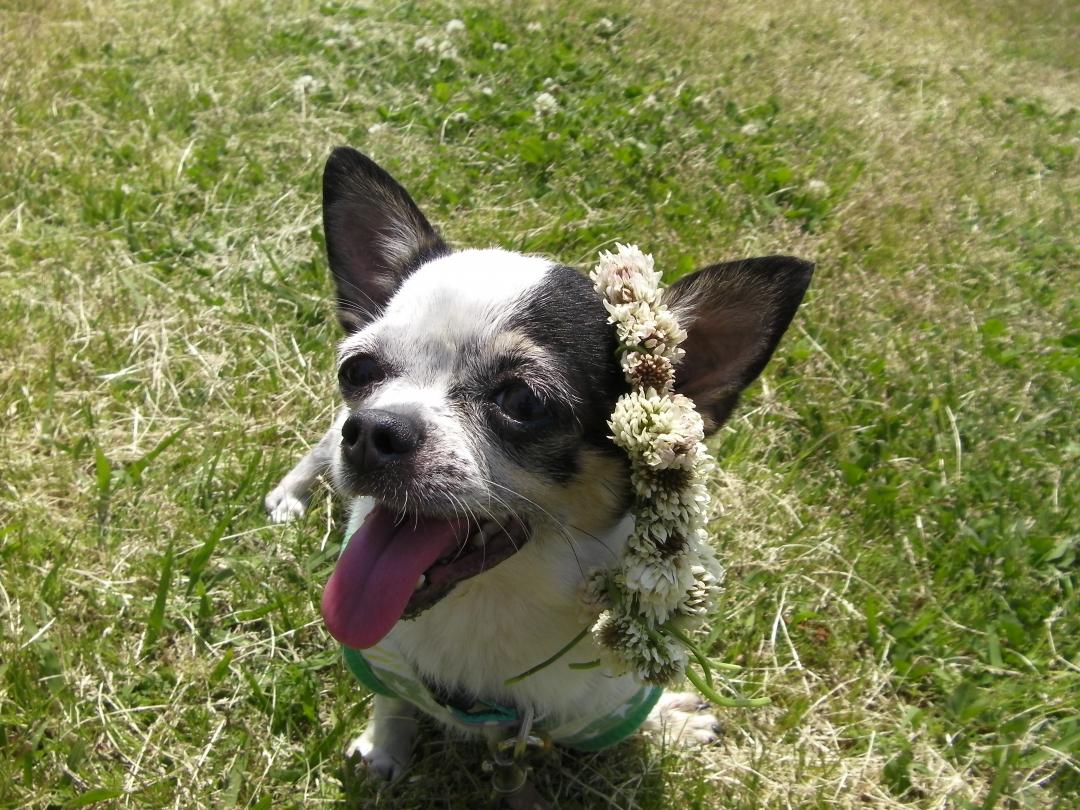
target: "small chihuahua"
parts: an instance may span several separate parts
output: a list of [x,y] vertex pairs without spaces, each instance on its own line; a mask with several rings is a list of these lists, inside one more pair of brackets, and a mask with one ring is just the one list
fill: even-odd
[[[496,249],[451,250],[399,184],[372,160],[343,146],[331,154],[323,174],[323,214],[327,249],[344,337],[337,348],[338,380],[344,402],[330,430],[265,499],[272,521],[283,522],[303,514],[316,477],[327,472],[351,513],[345,547],[325,590],[322,607],[328,630],[343,644],[349,668],[376,693],[371,723],[353,745],[370,769],[387,780],[401,775],[411,757],[418,708],[463,731],[502,737],[517,730],[526,716],[556,741],[589,751],[612,743],[644,724],[686,744],[713,740],[715,720],[691,694],[669,694],[602,669],[569,666],[600,658],[601,652],[587,633],[569,653],[524,679],[513,680],[560,650],[594,619],[582,610],[582,590],[588,574],[617,563],[632,526],[628,457],[611,442],[607,421],[626,385],[616,354],[616,336],[601,299],[583,273],[545,258]],[[709,266],[668,287],[663,299],[688,333],[675,387],[694,401],[710,433],[724,423],[744,389],[763,369],[798,308],[814,266],[793,257],[774,256]]]

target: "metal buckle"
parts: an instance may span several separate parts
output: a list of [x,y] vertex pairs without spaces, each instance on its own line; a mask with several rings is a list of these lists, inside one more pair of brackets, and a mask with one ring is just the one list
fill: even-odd
[[548,751],[551,746],[551,740],[545,736],[531,733],[532,727],[535,717],[535,710],[531,707],[524,710],[524,717],[517,733],[492,745],[491,752],[492,758],[483,762],[482,769],[491,774],[493,791],[496,797],[504,797],[517,793],[526,785],[531,768],[521,762],[530,751]]

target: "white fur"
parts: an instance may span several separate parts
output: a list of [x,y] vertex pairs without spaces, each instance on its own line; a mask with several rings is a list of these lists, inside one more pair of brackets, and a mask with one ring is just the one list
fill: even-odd
[[416,378],[424,383],[445,380],[461,346],[491,338],[498,333],[514,302],[542,280],[553,264],[548,260],[492,248],[457,252],[430,261],[406,278],[377,320],[342,341],[338,353],[343,357],[375,341],[392,350],[395,359],[408,359]]
[[351,759],[358,756],[366,768],[384,781],[394,781],[402,776],[409,763],[418,727],[415,707],[402,700],[377,695],[374,700],[371,721],[362,734],[347,745],[345,752],[347,758]]
[[[608,565],[620,556],[632,524],[628,516],[609,532],[598,537],[587,537],[572,529],[563,534],[550,528],[535,533],[522,550],[486,573],[460,583],[447,597],[415,619],[396,624],[389,637],[427,680],[505,704],[535,706],[538,715],[555,723],[608,706],[617,708],[641,688],[631,676],[611,677],[600,668],[576,671],[568,669],[568,663],[596,660],[602,653],[589,634],[559,661],[509,688],[504,682],[546,659],[575,637],[590,620],[582,609],[580,599],[585,573]],[[370,498],[358,498],[348,531],[353,532],[374,505]]]
[[642,732],[660,738],[665,745],[678,745],[684,747],[709,744],[719,740],[719,720],[710,712],[711,706],[694,693],[684,692],[671,692],[663,694],[642,727]]
[[[486,479],[493,477],[483,447],[478,447],[450,406],[446,395],[455,381],[454,372],[463,355],[475,353],[477,347],[497,346],[515,302],[527,295],[530,288],[540,283],[553,264],[548,260],[493,248],[461,251],[432,260],[406,278],[390,300],[379,318],[341,342],[338,353],[341,360],[359,352],[379,351],[400,374],[380,386],[364,401],[364,407],[416,413],[428,426],[427,452],[438,455],[461,473],[454,483],[457,494],[474,505],[489,500]],[[335,480],[340,481],[342,461],[338,455],[332,463]]]

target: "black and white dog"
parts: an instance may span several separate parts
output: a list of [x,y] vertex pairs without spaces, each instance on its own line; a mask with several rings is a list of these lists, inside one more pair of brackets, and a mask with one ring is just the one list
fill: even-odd
[[[564,659],[511,686],[506,682],[556,652],[589,623],[580,598],[586,575],[619,560],[631,524],[627,457],[610,441],[607,423],[618,397],[627,389],[616,355],[616,337],[601,300],[584,274],[549,259],[496,249],[450,250],[402,187],[373,161],[350,148],[336,148],[326,164],[323,180],[324,233],[345,337],[338,346],[338,378],[344,403],[329,432],[265,499],[272,520],[285,521],[302,514],[315,478],[326,471],[350,508],[349,540],[324,594],[323,611],[331,635],[389,668],[405,666],[440,705],[480,704],[533,714],[551,727],[620,710],[642,687],[632,677],[566,665],[600,657],[589,635]],[[688,333],[676,388],[694,401],[711,433],[725,421],[743,390],[764,368],[804,296],[814,266],[796,258],[776,256],[710,266],[668,287],[664,299]],[[371,723],[355,744],[372,770],[388,779],[400,774],[410,757],[417,724],[407,688],[388,688],[376,696]],[[673,694],[653,702],[650,723],[666,722],[686,742],[711,740],[714,721],[691,695]]]

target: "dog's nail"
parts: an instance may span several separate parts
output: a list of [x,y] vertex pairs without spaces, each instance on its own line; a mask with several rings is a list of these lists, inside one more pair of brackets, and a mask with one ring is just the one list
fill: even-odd
[[426,583],[426,574],[421,574],[418,579],[414,587],[414,591],[418,591],[424,587]]

